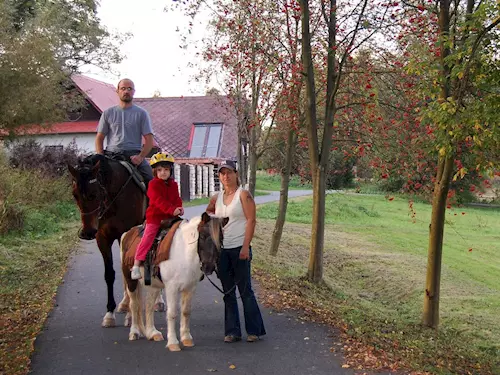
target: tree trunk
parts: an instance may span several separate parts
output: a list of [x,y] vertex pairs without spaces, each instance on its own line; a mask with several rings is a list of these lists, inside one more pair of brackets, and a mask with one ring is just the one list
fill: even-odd
[[248,177],[247,175],[249,187],[248,189],[252,196],[255,196],[256,180],[257,156],[257,142],[256,127],[253,127],[250,132],[250,143],[248,159]]
[[326,189],[326,174],[323,166],[319,165],[312,171],[313,181],[313,212],[312,223],[311,242],[308,272],[308,279],[314,283],[318,283],[322,280],[323,272],[323,257],[324,235],[325,213]]
[[288,131],[287,144],[287,148],[285,158],[285,165],[281,172],[281,177],[280,198],[278,210],[278,215],[273,233],[270,251],[271,255],[275,256],[277,255],[281,239],[286,216],[288,201],[289,184],[291,171],[296,144],[297,136],[295,129],[291,129]]
[[437,328],[439,321],[439,310],[440,282],[442,258],[442,251],[446,209],[448,193],[453,172],[453,158],[449,157],[439,159],[437,176],[433,194],[431,223],[429,230],[429,241],[426,284],[424,303],[423,324],[432,328]]

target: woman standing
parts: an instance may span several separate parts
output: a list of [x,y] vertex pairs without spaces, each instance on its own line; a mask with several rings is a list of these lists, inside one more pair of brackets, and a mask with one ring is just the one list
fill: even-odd
[[221,281],[224,293],[225,315],[225,343],[240,341],[242,336],[235,287],[237,286],[243,304],[247,342],[255,342],[266,333],[260,310],[251,285],[251,262],[252,256],[251,241],[253,237],[256,223],[256,212],[255,203],[250,193],[239,186],[238,172],[234,161],[229,160],[221,163],[218,172],[220,181],[224,190],[212,197],[205,211],[218,217],[228,217],[229,221],[223,229],[223,246],[218,266],[218,275]]

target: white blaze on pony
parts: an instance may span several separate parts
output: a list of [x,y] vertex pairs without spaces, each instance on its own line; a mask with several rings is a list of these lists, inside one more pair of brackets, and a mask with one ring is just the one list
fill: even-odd
[[[228,218],[214,218],[205,213],[200,217],[196,217],[188,221],[183,221],[174,236],[170,249],[169,259],[159,263],[160,279],[153,277],[150,286],[144,285],[144,277],[139,280],[131,280],[129,267],[124,264],[124,255],[131,243],[130,238],[134,229],[123,234],[121,241],[121,250],[122,270],[126,285],[126,291],[130,298],[130,308],[126,320],[131,316],[131,326],[128,340],[136,340],[143,336],[150,340],[159,341],[163,340],[162,334],[154,326],[154,305],[162,288],[165,288],[167,307],[168,340],[167,347],[170,351],[177,351],[181,350],[176,332],[176,321],[178,313],[179,295],[181,302],[180,336],[183,347],[192,347],[194,344],[190,329],[191,302],[198,282],[203,273],[210,275],[215,269],[217,263],[222,241],[222,227],[227,224]],[[143,318],[143,308],[141,301],[145,302]],[[140,272],[144,272],[143,266]]]

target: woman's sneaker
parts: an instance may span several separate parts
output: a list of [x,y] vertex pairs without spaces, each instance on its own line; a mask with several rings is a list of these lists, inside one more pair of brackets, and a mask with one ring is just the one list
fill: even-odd
[[142,278],[141,272],[140,271],[140,267],[138,266],[133,266],[131,270],[131,279],[134,280],[138,280]]

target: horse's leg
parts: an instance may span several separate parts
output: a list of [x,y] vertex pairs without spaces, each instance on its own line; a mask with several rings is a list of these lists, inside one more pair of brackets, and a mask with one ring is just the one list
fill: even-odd
[[162,288],[155,302],[154,309],[157,312],[164,312],[165,310],[165,303],[163,297],[163,290]]
[[146,294],[145,307],[146,329],[145,333],[148,340],[163,341],[163,336],[160,331],[157,330],[154,324],[154,312],[155,302],[158,298],[158,294],[160,294],[161,290],[157,288],[149,286],[145,286]]
[[181,312],[180,331],[180,335],[182,344],[186,347],[193,347],[194,345],[193,339],[190,333],[190,326],[191,304],[194,293],[194,287],[189,289],[182,292],[181,301]]
[[177,285],[173,283],[167,283],[165,290],[166,290],[167,308],[167,324],[168,328],[167,339],[168,337],[167,348],[171,351],[180,351],[181,349],[177,338],[176,331],[177,303],[178,293]]
[[124,277],[123,279],[123,283],[124,291],[123,297],[117,308],[117,312],[122,313],[128,312],[129,310],[130,298],[127,292],[127,285]]
[[101,254],[103,258],[105,270],[105,279],[107,287],[107,312],[103,320],[102,325],[104,327],[114,327],[116,322],[115,317],[114,311],[116,307],[116,303],[114,299],[113,285],[115,280],[115,272],[113,267],[112,248],[112,244],[114,241],[114,239],[108,239],[102,234],[98,232],[96,238],[97,244],[100,250]]
[[131,323],[129,335],[129,341],[137,340],[144,334],[145,330],[143,322],[142,311],[141,290],[143,286],[138,284],[134,292],[128,292],[130,297],[130,305]]

